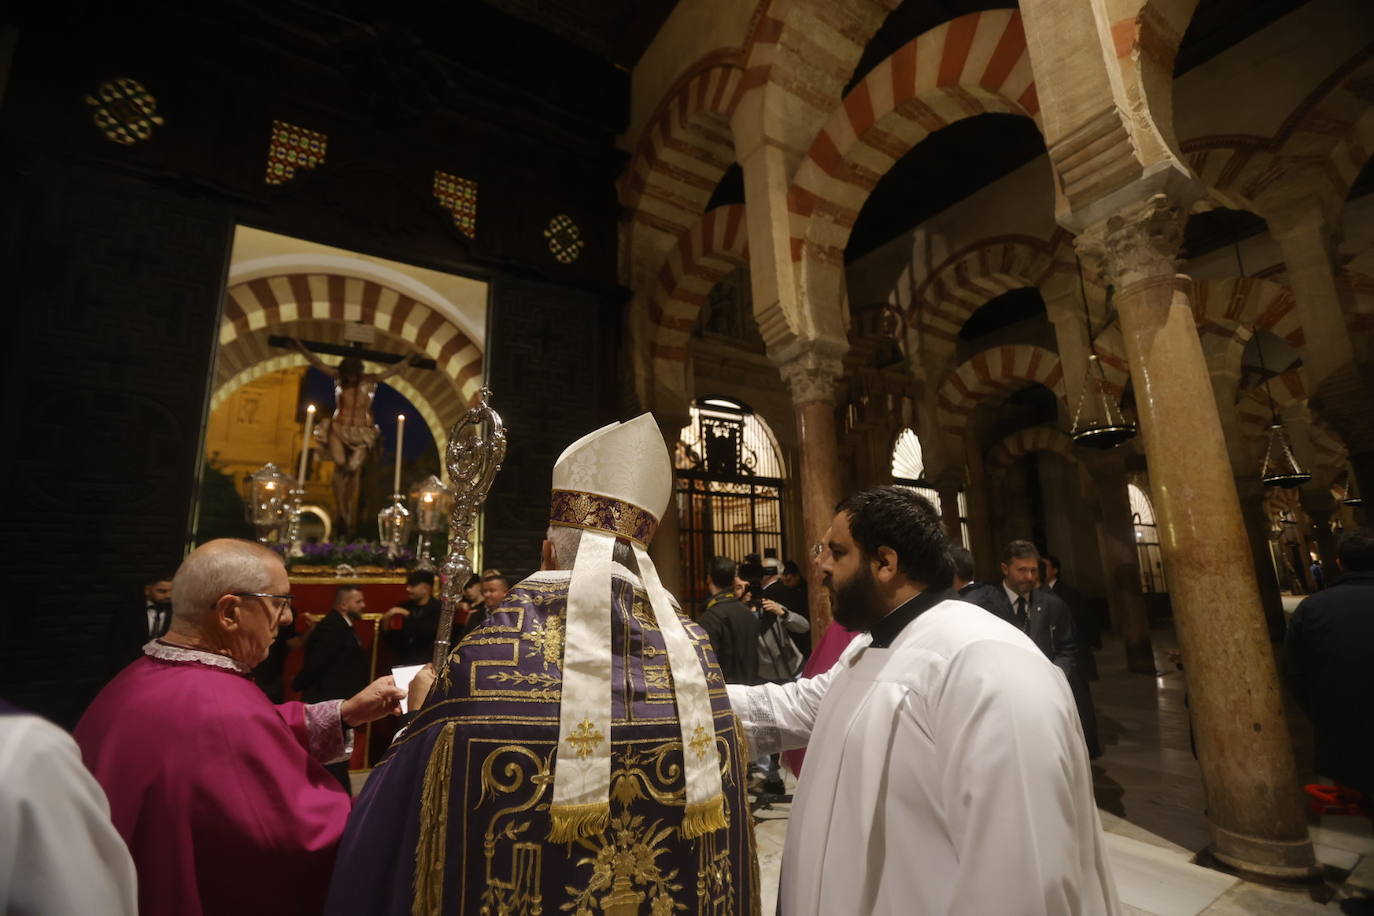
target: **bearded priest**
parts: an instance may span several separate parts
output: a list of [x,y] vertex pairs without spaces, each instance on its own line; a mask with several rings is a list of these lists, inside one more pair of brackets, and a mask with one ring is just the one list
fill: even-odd
[[555,464],[550,522],[541,571],[519,583],[450,656],[422,709],[369,777],[349,819],[326,907],[331,914],[586,914],[758,913],[752,837],[741,750],[721,674],[704,632],[684,617],[660,581],[646,548],[672,495],[672,463],[652,415],[598,429],[569,446]]

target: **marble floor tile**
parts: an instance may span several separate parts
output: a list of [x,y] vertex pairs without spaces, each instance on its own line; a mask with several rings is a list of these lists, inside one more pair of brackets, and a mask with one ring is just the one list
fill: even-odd
[[1154,916],[1197,916],[1237,882],[1237,878],[1191,864],[1186,853],[1144,842],[1114,833],[1107,835],[1108,852],[1122,903]]
[[1362,855],[1374,855],[1374,826],[1367,818],[1326,816],[1320,818],[1320,822],[1309,827],[1313,841],[1327,847],[1353,852]]

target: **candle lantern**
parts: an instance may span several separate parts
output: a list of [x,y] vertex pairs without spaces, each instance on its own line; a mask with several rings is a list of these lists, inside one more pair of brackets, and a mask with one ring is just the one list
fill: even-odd
[[259,541],[266,543],[270,534],[279,529],[287,522],[290,510],[291,491],[296,483],[273,464],[269,462],[249,477],[248,519],[256,528]]
[[392,493],[392,503],[378,513],[378,523],[380,539],[386,546],[388,558],[394,561],[401,551],[405,543],[411,522],[411,513],[405,506],[403,493]]
[[431,475],[412,490],[410,496],[415,509],[415,520],[418,533],[416,552],[416,569],[433,571],[436,567],[430,555],[433,537],[446,525],[455,500],[452,493],[435,475]]

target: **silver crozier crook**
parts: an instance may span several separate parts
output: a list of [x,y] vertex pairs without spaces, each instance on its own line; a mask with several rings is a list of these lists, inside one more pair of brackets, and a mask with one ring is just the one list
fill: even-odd
[[468,411],[450,430],[446,461],[454,501],[449,530],[448,556],[443,565],[442,605],[432,659],[436,671],[442,679],[447,679],[453,616],[473,569],[469,554],[474,523],[506,452],[507,439],[500,416],[490,407],[491,390],[485,387],[480,390],[479,403]]

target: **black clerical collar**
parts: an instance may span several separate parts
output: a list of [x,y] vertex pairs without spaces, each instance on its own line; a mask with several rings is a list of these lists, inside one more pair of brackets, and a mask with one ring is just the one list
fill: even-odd
[[906,626],[922,613],[941,601],[951,597],[948,589],[927,589],[896,608],[872,626],[871,632],[872,638],[871,648],[888,648]]

